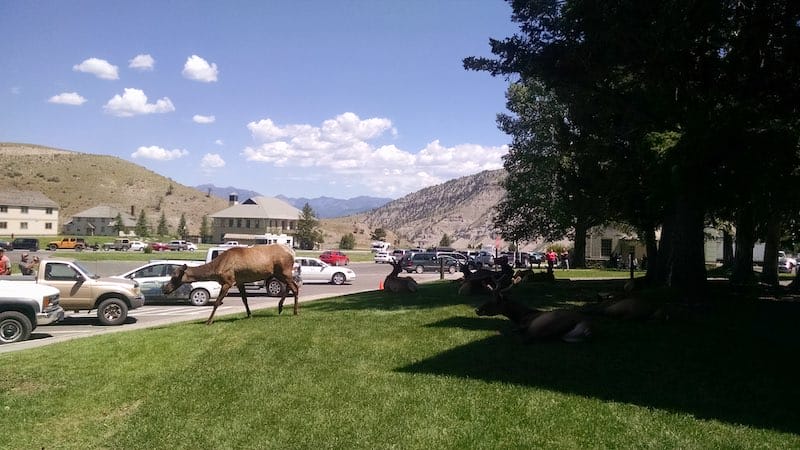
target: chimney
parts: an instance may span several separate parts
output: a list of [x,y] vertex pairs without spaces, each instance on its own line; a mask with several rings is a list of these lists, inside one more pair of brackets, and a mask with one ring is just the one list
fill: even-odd
[[233,206],[238,204],[238,194],[234,192],[229,194],[229,206]]

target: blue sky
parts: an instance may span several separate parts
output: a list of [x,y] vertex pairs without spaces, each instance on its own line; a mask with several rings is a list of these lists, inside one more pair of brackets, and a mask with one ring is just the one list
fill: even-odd
[[490,56],[489,38],[504,38],[516,32],[509,5],[501,0],[228,1],[30,1],[0,0],[0,141],[31,143],[88,153],[114,155],[190,186],[206,183],[254,190],[266,195],[351,197],[365,195],[397,198],[421,188],[488,169],[500,168],[510,139],[496,128],[496,115],[504,111],[506,79],[463,70],[462,59],[468,56]]

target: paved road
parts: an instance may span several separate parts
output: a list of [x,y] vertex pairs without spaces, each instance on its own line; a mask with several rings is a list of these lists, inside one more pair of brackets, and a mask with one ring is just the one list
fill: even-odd
[[[145,306],[130,312],[127,322],[121,326],[107,327],[99,325],[96,316],[96,311],[79,313],[67,312],[68,317],[58,323],[37,328],[33,333],[30,340],[12,344],[0,345],[0,353],[20,350],[42,346],[71,339],[107,333],[118,332],[163,325],[182,321],[205,320],[210,314],[212,306],[197,307],[184,304],[159,304]],[[299,301],[303,302],[378,289],[379,284],[391,271],[390,265],[369,263],[352,263],[348,266],[355,271],[357,276],[353,282],[338,286],[327,284],[303,284]],[[142,265],[142,262],[100,261],[82,263],[99,275],[108,275],[119,274]],[[227,314],[244,314],[245,310],[238,293],[234,288],[224,300],[223,304],[216,310],[215,319]],[[277,307],[278,298],[269,297],[262,291],[248,291],[248,304],[252,310]],[[426,273],[421,275],[416,273],[412,276],[419,282],[427,282],[439,279],[439,273]],[[291,313],[292,299],[286,298],[284,313]],[[452,275],[445,273],[445,279],[456,279],[461,277],[460,272]]]

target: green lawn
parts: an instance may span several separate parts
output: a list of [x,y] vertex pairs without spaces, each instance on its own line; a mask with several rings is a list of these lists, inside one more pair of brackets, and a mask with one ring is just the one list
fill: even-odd
[[[708,306],[678,313],[667,322],[622,322],[598,318],[595,339],[585,344],[544,343],[522,346],[504,318],[478,318],[473,311],[479,299],[456,297],[454,283],[423,284],[417,295],[399,296],[379,291],[302,304],[300,316],[277,315],[275,310],[259,310],[248,320],[242,314],[220,317],[211,327],[198,322],[92,337],[0,356],[0,448],[117,448],[238,448],[566,448],[800,448],[800,392],[797,369],[799,303],[746,299],[714,286]],[[622,281],[561,281],[551,284],[529,284],[517,288],[516,297],[539,307],[564,307],[594,298],[596,292],[620,289]]]

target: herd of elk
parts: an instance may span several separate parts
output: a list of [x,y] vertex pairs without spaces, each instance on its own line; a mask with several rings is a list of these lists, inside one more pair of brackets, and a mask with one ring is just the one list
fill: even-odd
[[216,281],[222,286],[206,324],[210,325],[213,321],[214,314],[231,287],[235,285],[239,291],[248,316],[251,316],[245,289],[245,283],[265,281],[273,277],[286,284],[287,288],[283,293],[278,305],[278,313],[282,313],[283,305],[288,290],[294,294],[294,314],[298,315],[298,303],[299,287],[293,276],[294,252],[291,248],[280,244],[272,244],[249,247],[234,247],[224,252],[206,264],[194,267],[181,266],[176,269],[171,278],[162,288],[165,294],[171,293],[183,284],[198,281]]

